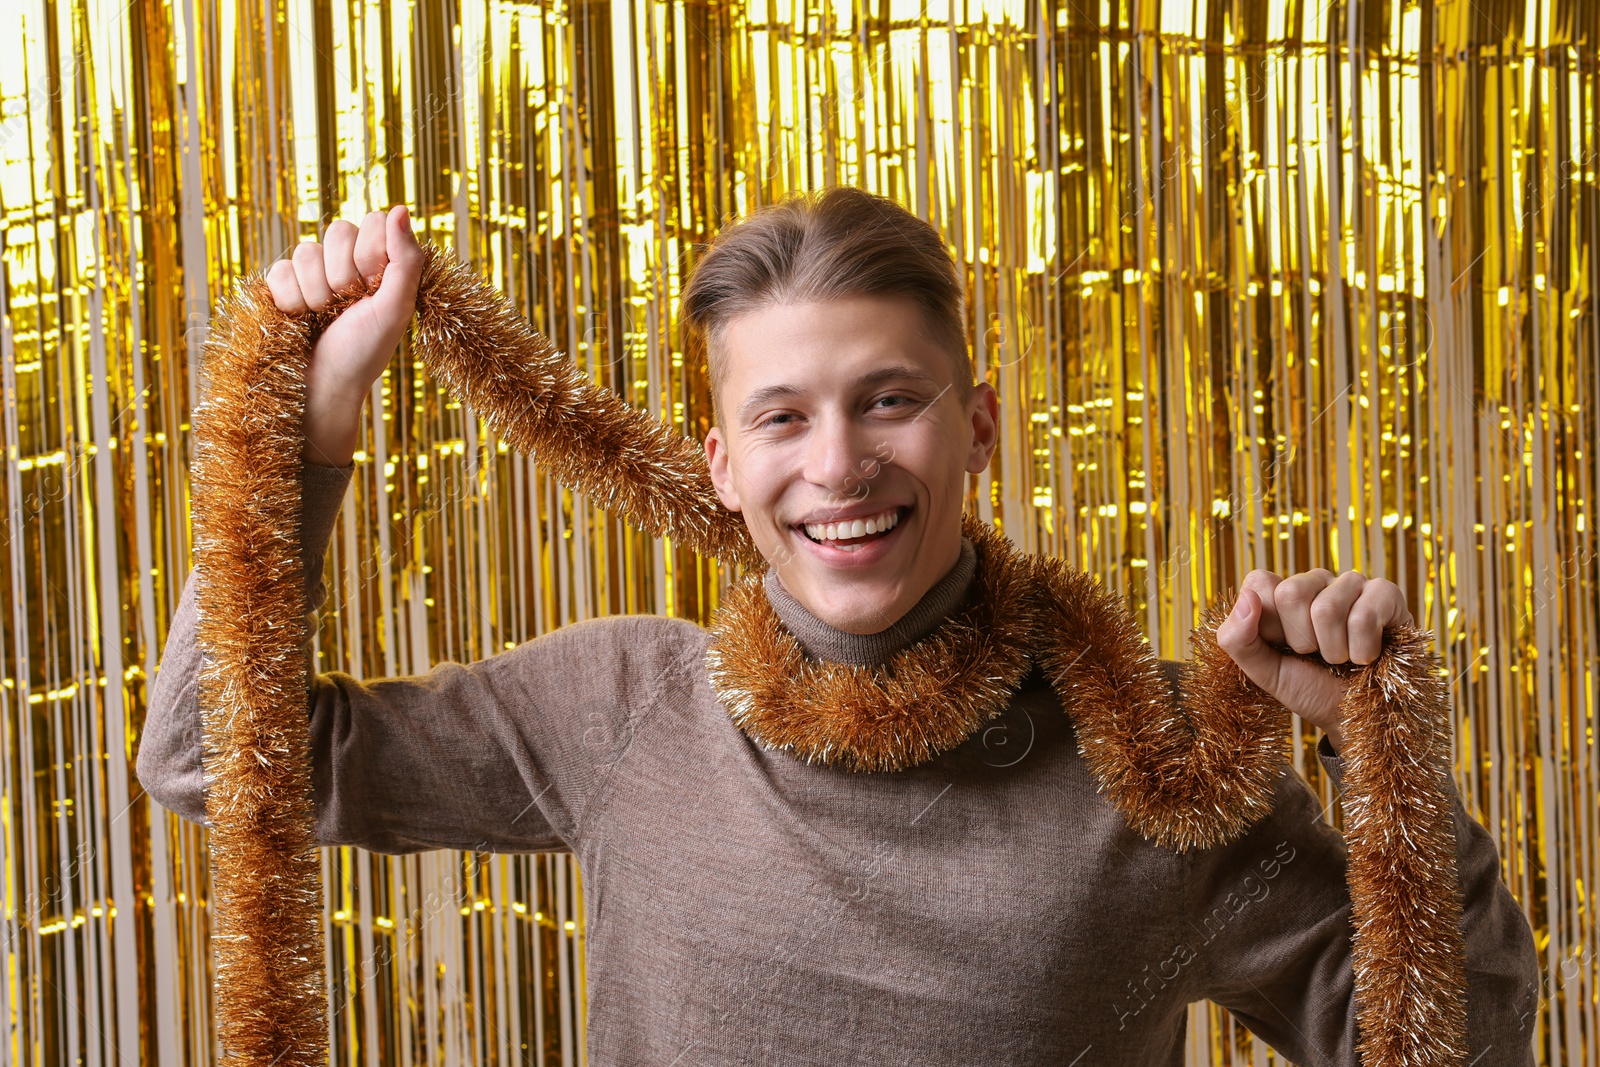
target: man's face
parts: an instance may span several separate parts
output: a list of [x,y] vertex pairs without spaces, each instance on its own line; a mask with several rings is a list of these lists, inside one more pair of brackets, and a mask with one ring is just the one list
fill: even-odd
[[[712,478],[723,504],[743,514],[752,538],[787,590],[820,620],[850,633],[876,633],[893,624],[954,566],[959,556],[966,475],[984,470],[995,446],[999,406],[992,386],[979,382],[964,405],[957,397],[952,356],[924,339],[922,312],[912,299],[899,296],[856,296],[819,303],[773,306],[736,317],[725,328],[719,423],[704,440]],[[855,537],[836,525],[833,540],[818,526],[845,520],[893,521],[887,532]]]

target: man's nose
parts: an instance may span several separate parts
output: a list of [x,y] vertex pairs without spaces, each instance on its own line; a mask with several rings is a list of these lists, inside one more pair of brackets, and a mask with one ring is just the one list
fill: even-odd
[[864,495],[871,480],[877,473],[880,463],[869,434],[865,429],[851,425],[848,420],[825,420],[813,431],[807,444],[805,478],[816,485],[823,486],[841,499],[848,500]]

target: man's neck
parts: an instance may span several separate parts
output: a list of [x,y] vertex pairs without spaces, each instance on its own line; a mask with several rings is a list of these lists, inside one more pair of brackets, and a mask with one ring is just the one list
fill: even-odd
[[883,630],[868,634],[856,634],[836,628],[816,616],[783,587],[775,568],[768,567],[763,585],[769,602],[783,624],[798,640],[812,658],[861,665],[875,665],[886,661],[897,651],[931,632],[962,604],[976,579],[976,551],[970,540],[963,536],[956,564],[940,579],[900,618]]

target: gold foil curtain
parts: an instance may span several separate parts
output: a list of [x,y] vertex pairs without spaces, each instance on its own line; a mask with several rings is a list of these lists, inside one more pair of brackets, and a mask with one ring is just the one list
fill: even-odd
[[[428,239],[455,245],[599,381],[695,436],[708,427],[705,367],[677,329],[675,300],[697,248],[726,221],[789,190],[845,181],[892,195],[942,228],[968,274],[977,365],[1002,394],[1004,441],[973,502],[1025,549],[1062,555],[1125,591],[1162,655],[1181,656],[1199,607],[1250,569],[1356,568],[1400,582],[1421,625],[1435,629],[1458,707],[1458,785],[1491,832],[1537,934],[1546,977],[1528,1033],[1543,1064],[1600,1065],[1600,973],[1595,966],[1597,621],[1600,598],[1595,530],[1600,220],[1600,7],[1583,0],[1415,3],[856,2],[365,3],[8,1],[0,11],[0,360],[5,448],[0,576],[0,1064],[213,1063],[204,834],[144,799],[131,773],[147,690],[188,565],[187,478],[196,353],[217,295],[339,218],[405,200]],[[726,573],[632,533],[487,436],[475,418],[426,380],[403,348],[374,392],[356,478],[331,549],[318,662],[363,676],[417,672],[439,659],[472,660],[583,617],[652,610],[707,621]],[[434,854],[396,859],[338,848],[325,853],[334,1061],[341,1064],[578,1064],[583,1046],[582,884],[571,857]],[[1273,1059],[1223,1013],[1200,1005],[1190,1013],[1188,1062],[1223,1066]],[[1306,736],[1295,760],[1325,790]]]

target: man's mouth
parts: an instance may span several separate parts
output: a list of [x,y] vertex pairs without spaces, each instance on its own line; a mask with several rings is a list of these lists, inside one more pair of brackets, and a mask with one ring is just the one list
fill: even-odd
[[815,543],[846,549],[881,539],[897,527],[912,508],[906,505],[886,509],[882,512],[852,520],[835,523],[795,524],[794,529]]

